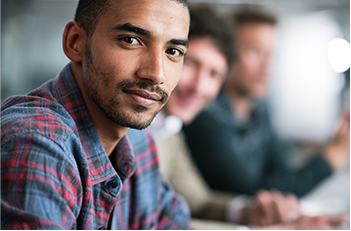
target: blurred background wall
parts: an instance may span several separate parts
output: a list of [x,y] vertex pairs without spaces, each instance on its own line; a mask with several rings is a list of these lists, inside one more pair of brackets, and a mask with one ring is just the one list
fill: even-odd
[[[336,129],[341,110],[349,111],[350,99],[349,67],[350,63],[350,0],[207,0],[189,0],[190,7],[201,4],[209,4],[224,16],[231,13],[239,4],[260,4],[275,12],[279,18],[277,43],[274,54],[268,100],[272,110],[273,121],[278,133],[282,139],[291,140],[305,140],[313,142],[324,142],[331,138]],[[73,18],[78,0],[1,0],[1,103],[10,95],[17,94],[23,94],[36,87],[46,80],[54,77],[69,61],[63,53],[61,43],[63,30],[67,22]]]

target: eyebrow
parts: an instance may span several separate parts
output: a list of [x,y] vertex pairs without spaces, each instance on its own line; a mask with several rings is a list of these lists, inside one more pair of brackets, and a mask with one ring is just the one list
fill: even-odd
[[124,31],[133,32],[137,34],[142,35],[151,36],[151,32],[142,28],[135,26],[130,23],[124,23],[126,24],[118,25],[115,27],[113,28],[115,29]]
[[[134,25],[128,22],[120,25],[118,25],[113,29],[124,31],[132,32],[137,34],[146,36],[151,37],[151,32],[147,30]],[[188,40],[186,39],[172,39],[168,42],[175,45],[182,45],[188,48],[189,44]]]
[[186,47],[187,48],[189,47],[189,43],[187,39],[172,39],[168,42],[175,45],[182,45]]

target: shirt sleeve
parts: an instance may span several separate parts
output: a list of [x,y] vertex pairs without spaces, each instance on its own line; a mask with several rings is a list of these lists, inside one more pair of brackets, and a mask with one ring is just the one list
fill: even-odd
[[264,170],[262,179],[259,183],[258,188],[270,189],[275,188],[283,192],[291,192],[300,197],[306,194],[320,182],[333,173],[330,167],[322,156],[322,153],[315,153],[315,157],[304,165],[297,169],[292,169],[288,159],[288,150],[292,150],[289,146],[280,140],[273,130],[272,120],[267,111],[266,110],[264,115],[262,115],[264,121],[266,121],[266,132],[270,138],[267,147]]
[[168,230],[189,229],[189,225],[190,213],[186,202],[180,195],[176,194],[169,183],[163,179],[161,187],[161,195],[159,199],[159,203],[161,210],[157,229]]
[[184,197],[190,206],[192,217],[195,217],[205,219],[226,221],[227,206],[231,200],[237,196],[236,194],[226,193],[216,191],[210,188],[203,178],[191,157],[190,152],[187,146],[182,132],[181,132],[162,142],[160,153],[160,159],[165,158],[170,156],[168,162],[166,166],[168,171],[172,173],[167,178],[173,186],[175,191]]
[[73,163],[66,158],[65,151],[54,141],[37,133],[28,133],[17,135],[12,138],[2,142],[1,151],[1,229],[72,229],[77,217],[79,206],[77,206],[82,198],[78,196],[82,190],[79,177]]
[[287,168],[287,164],[281,149],[278,149],[273,136],[268,134],[263,138],[262,145],[256,145],[256,149],[251,147],[255,145],[255,139],[240,139],[241,135],[231,129],[231,127],[221,121],[216,120],[211,114],[206,112],[201,114],[193,123],[188,126],[184,127],[187,140],[191,153],[208,184],[213,188],[219,190],[254,195],[259,188],[268,189],[275,188],[284,192],[292,192],[299,196],[302,196],[323,179],[331,174],[331,170],[324,160],[320,156],[298,171],[293,171]]
[[227,220],[234,223],[240,223],[240,218],[241,220],[240,214],[242,209],[248,206],[249,206],[250,202],[251,202],[251,198],[246,195],[242,194],[234,198],[228,203],[227,210]]
[[272,147],[273,149],[271,153],[272,154],[271,159],[267,164],[265,168],[265,172],[264,177],[260,183],[258,187],[268,189],[275,188],[283,192],[291,192],[295,194],[299,197],[303,196],[307,193],[320,182],[324,179],[332,174],[332,170],[324,158],[323,158],[321,153],[316,153],[314,158],[301,168],[297,169],[292,169],[288,166],[287,161],[284,157],[284,153],[282,148],[278,143],[274,143]]

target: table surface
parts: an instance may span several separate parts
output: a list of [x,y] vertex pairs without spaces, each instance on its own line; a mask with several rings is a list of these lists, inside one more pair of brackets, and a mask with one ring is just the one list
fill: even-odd
[[312,215],[310,216],[325,214],[329,214],[350,213],[350,166],[344,169],[334,173],[319,184],[309,193],[302,198],[301,199],[301,203],[302,213],[306,215]]

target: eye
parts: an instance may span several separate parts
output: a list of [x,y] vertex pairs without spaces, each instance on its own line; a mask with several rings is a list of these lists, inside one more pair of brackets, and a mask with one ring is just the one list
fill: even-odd
[[216,71],[211,71],[210,75],[212,79],[213,78],[217,78],[221,77],[220,73],[219,73]]
[[176,58],[180,58],[184,56],[184,52],[179,49],[175,48],[171,48],[167,50],[166,49],[166,53]]
[[138,41],[139,40],[133,37],[122,37],[124,38],[120,38],[120,40],[124,41],[124,42],[129,44],[132,45],[137,45],[141,43]]

